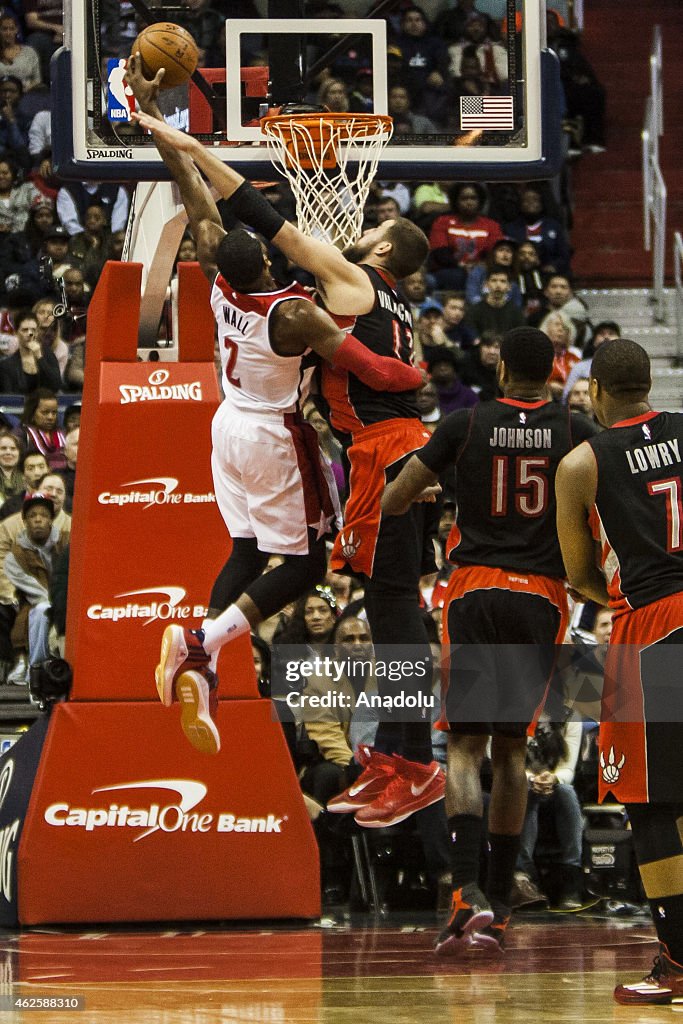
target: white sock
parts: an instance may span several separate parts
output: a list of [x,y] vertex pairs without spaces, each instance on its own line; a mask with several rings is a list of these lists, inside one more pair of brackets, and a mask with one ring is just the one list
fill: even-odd
[[215,619],[205,621],[202,627],[205,634],[203,646],[208,655],[216,654],[226,643],[235,639],[242,634],[250,632],[251,627],[246,617],[235,605],[231,605]]

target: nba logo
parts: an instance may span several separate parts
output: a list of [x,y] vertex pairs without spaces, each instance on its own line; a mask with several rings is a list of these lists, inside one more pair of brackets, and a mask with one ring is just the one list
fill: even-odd
[[129,86],[125,83],[124,78],[126,67],[126,60],[117,58],[109,58],[107,62],[107,116],[109,121],[113,123],[130,122],[130,116],[133,105],[133,93]]
[[16,741],[16,739],[5,738],[0,741],[0,756],[4,754],[13,746]]

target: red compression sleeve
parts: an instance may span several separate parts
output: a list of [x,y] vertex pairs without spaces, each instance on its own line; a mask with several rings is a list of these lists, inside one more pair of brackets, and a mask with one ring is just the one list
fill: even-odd
[[334,366],[354,373],[361,381],[374,390],[392,392],[399,392],[420,389],[423,384],[423,377],[420,370],[402,362],[397,358],[380,356],[372,352],[352,335],[347,335],[339,348],[335,353],[332,362]]

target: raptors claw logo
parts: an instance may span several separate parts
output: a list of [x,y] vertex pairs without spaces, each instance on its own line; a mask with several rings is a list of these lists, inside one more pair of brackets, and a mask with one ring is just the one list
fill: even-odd
[[346,560],[352,560],[357,553],[361,545],[361,540],[355,537],[353,530],[352,529],[346,537],[342,532],[340,539],[342,552]]
[[625,761],[625,755],[623,754],[617,763],[613,745],[610,749],[607,761],[606,763],[603,751],[600,755],[600,763],[603,781],[608,784],[614,784],[619,780],[620,772],[624,765]]

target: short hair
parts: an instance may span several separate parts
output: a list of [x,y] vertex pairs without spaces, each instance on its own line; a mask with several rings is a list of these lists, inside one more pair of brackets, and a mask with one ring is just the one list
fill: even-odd
[[486,281],[492,276],[497,274],[501,274],[507,277],[509,282],[512,276],[510,268],[503,265],[493,264],[486,270]]
[[592,334],[593,338],[600,332],[608,330],[613,333],[615,333],[620,339],[621,335],[621,329],[618,323],[614,321],[600,321],[593,329]]
[[570,287],[573,288],[572,278],[568,274],[561,272],[552,272],[548,277],[545,283],[546,288],[554,279],[559,278],[566,280]]
[[387,231],[384,238],[392,243],[392,248],[386,258],[385,265],[395,278],[399,281],[421,269],[428,255],[429,249],[429,243],[426,235],[416,224],[404,217],[398,217]]
[[230,285],[240,292],[247,292],[256,285],[264,269],[264,254],[260,240],[253,233],[241,228],[237,228],[227,233],[221,240],[216,251],[216,263],[221,274]]
[[34,449],[27,449],[21,454],[19,462],[19,467],[23,473],[27,459],[34,457],[40,457],[44,459],[47,466],[47,459],[43,453]]
[[23,322],[27,320],[31,320],[35,321],[36,317],[32,309],[28,308],[26,309],[22,309],[13,316],[13,322],[14,330],[17,331]]
[[619,338],[607,341],[598,347],[591,363],[591,375],[607,393],[615,397],[626,396],[634,397],[647,395],[651,387],[651,368],[649,356],[643,347],[632,340]]
[[500,357],[509,372],[515,379],[534,383],[541,382],[545,383],[551,374],[554,358],[554,349],[551,341],[541,330],[525,326],[512,329],[504,334],[501,344]]

